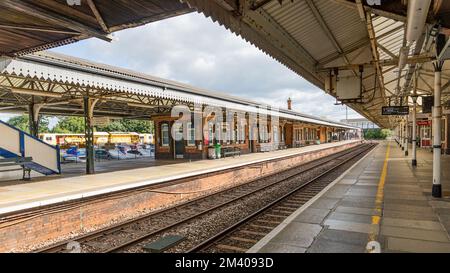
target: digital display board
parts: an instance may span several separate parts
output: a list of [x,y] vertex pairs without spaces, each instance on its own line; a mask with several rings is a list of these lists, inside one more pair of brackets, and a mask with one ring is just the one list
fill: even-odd
[[386,107],[382,107],[382,115],[409,115],[409,106],[384,106]]
[[432,112],[432,108],[434,105],[434,96],[425,96],[427,97],[422,97],[422,113],[430,113]]

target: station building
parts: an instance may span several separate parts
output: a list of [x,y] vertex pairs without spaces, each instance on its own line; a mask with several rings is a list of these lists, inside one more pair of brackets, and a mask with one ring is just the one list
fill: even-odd
[[[261,152],[338,141],[347,138],[359,138],[361,135],[358,128],[341,123],[318,118],[287,109],[272,109],[267,105],[201,89],[131,71],[109,66],[55,53],[42,52],[3,62],[1,77],[6,96],[2,98],[2,104],[9,105],[8,111],[17,112],[28,111],[37,117],[42,114],[57,115],[89,115],[88,119],[95,117],[129,117],[135,115],[142,119],[152,120],[155,124],[155,159],[208,159],[208,149],[219,143],[224,150],[230,149],[242,153]],[[173,113],[173,107],[180,105],[194,113],[200,111],[201,122],[194,129],[194,122],[187,122],[189,137],[183,136],[181,140],[175,140],[172,133],[174,124],[180,118],[179,113]],[[202,110],[208,105],[220,109],[222,117],[220,122],[208,123],[213,118],[218,120],[214,112],[207,116],[202,115]],[[239,124],[235,114],[231,123],[226,120],[226,108],[243,114],[244,124]],[[23,108],[17,100],[16,94],[34,98],[34,104]],[[250,115],[255,117],[253,132],[254,138],[250,137]],[[263,116],[261,111],[265,111],[268,121],[263,124],[255,120]],[[90,112],[83,109],[83,99],[91,104]],[[228,136],[226,140],[218,139],[217,135]],[[98,135],[94,133],[93,144]],[[39,90],[38,86],[42,86],[45,90]],[[200,109],[194,109],[195,105],[199,105]],[[182,125],[179,129],[183,133]]]

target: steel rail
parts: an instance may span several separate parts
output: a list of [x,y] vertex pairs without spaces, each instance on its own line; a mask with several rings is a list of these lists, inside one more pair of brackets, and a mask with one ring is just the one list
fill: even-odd
[[[105,253],[115,252],[134,245],[143,241],[151,237],[176,227],[192,220],[196,218],[200,217],[218,209],[226,206],[240,200],[271,187],[278,185],[295,177],[317,168],[317,165],[308,168],[301,172],[287,177],[265,186],[261,187],[229,200],[207,209],[203,211],[164,227],[144,235],[128,241],[124,243],[106,250]],[[352,150],[346,153],[342,154],[325,162],[327,163],[354,152],[356,151],[352,149]],[[324,176],[322,175],[329,172],[328,170],[312,180],[315,180],[319,177]],[[339,163],[338,166],[340,166],[344,163]],[[335,170],[334,166],[331,170]],[[308,180],[307,184],[311,183]],[[363,152],[367,150],[365,148]],[[361,151],[358,155],[362,153]],[[361,149],[362,147],[357,148]],[[349,158],[351,159],[355,157]]]
[[[119,231],[132,224],[162,215],[167,212],[185,207],[211,198],[243,187],[247,187],[256,182],[262,179],[266,179],[277,176],[278,172],[274,174],[270,174],[231,188],[224,189],[206,196],[201,196],[188,201],[147,214],[141,216],[136,218],[91,232],[72,239],[65,240],[54,245],[37,250],[36,252],[58,252],[66,250],[67,244],[74,241],[85,243],[100,237]],[[324,160],[326,158],[321,158],[292,167],[289,170],[296,168],[312,165],[301,171],[288,176],[281,180],[277,180],[262,187],[259,187],[249,193],[244,194],[218,205],[204,211],[171,224],[134,239],[116,247],[105,250],[104,252],[113,252],[125,247],[140,241],[174,227],[175,225],[179,225],[209,212],[213,210],[255,193],[291,179],[296,176],[303,174],[331,161],[351,153],[363,145],[358,146],[338,153]]]
[[[374,148],[377,145],[370,145],[369,147],[363,150],[354,156],[340,163],[329,170],[315,177],[304,184],[298,186],[297,188],[275,200],[239,221],[204,241],[199,244],[188,250],[188,253],[193,252],[198,252],[202,250],[206,249],[212,246],[218,242],[226,238],[228,234],[232,233],[238,228],[243,225],[247,223],[254,218],[258,216],[264,212],[270,209],[287,198],[299,192],[299,191],[315,182],[319,179],[330,173],[348,162],[352,160],[356,157]],[[326,186],[322,187],[325,188]]]

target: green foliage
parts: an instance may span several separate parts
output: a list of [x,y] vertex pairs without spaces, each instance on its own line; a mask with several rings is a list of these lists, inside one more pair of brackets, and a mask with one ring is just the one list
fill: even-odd
[[[122,119],[124,120],[115,121],[110,123],[106,126],[97,126],[95,131],[114,132],[126,132],[149,133],[154,133],[154,123],[148,120],[136,120]],[[39,132],[43,133],[47,132],[56,133],[84,133],[85,127],[84,117],[63,117],[59,118],[57,123],[53,129],[49,130],[49,121],[48,117],[41,117]],[[29,132],[29,118],[27,114],[8,119],[9,124],[17,128],[26,132]]]
[[126,129],[122,122],[118,121],[113,121],[115,122],[110,122],[108,125],[104,126],[97,126],[96,129],[97,131],[104,132],[126,132]]
[[[154,131],[153,126],[153,122],[149,121],[135,120],[121,120],[112,122],[105,126],[95,126],[96,131],[111,132],[128,132],[147,133],[151,133]],[[54,133],[84,133],[85,128],[84,117],[65,117],[61,118],[53,130]]]
[[365,139],[369,139],[381,140],[386,139],[386,138],[391,136],[392,135],[392,131],[387,129],[365,129],[364,131],[364,135]]
[[84,127],[85,125],[84,118],[82,117],[61,117],[55,127],[52,129],[53,133],[84,133],[85,129]]
[[[29,117],[27,114],[23,114],[23,115],[10,118],[7,122],[9,124],[19,129],[28,133],[30,132],[29,129]],[[48,132],[49,130],[49,121],[48,117],[42,117],[39,124],[39,132],[41,133]]]
[[153,122],[145,120],[134,120],[122,119],[124,120],[116,121],[112,122],[106,126],[100,127],[101,126],[96,127],[97,131],[116,132],[126,132],[149,133],[153,133],[154,131],[154,126]]

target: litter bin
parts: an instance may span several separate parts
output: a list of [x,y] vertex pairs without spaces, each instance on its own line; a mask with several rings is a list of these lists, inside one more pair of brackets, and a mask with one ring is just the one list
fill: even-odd
[[215,148],[213,147],[209,147],[208,150],[208,158],[211,159],[215,159],[216,157]]
[[216,159],[220,159],[221,157],[221,146],[220,144],[216,144],[214,145],[215,151],[215,153]]

